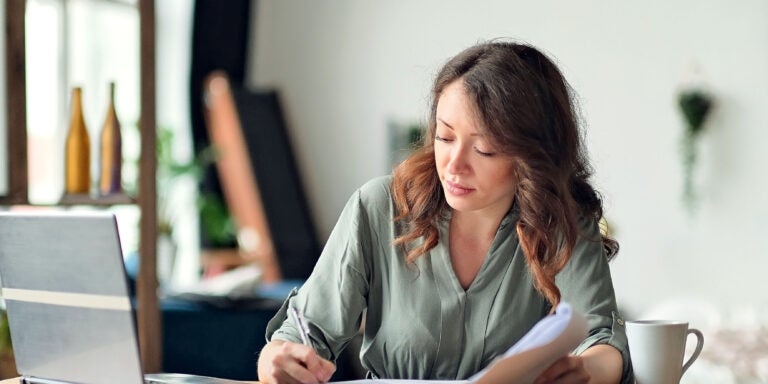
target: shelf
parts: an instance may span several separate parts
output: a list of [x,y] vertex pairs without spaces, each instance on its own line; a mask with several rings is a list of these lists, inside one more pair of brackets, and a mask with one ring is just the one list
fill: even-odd
[[121,205],[138,205],[137,199],[125,194],[116,194],[105,196],[94,196],[81,194],[75,195],[64,195],[57,203],[34,203],[23,197],[9,198],[11,197],[0,197],[0,206],[24,206],[47,207],[80,206],[86,206],[105,207]]
[[[139,227],[139,253],[141,260],[136,286],[136,294],[139,305],[136,316],[142,365],[146,373],[161,372],[162,342],[161,323],[157,294],[158,286],[156,269],[157,231],[156,172],[156,80],[155,75],[156,53],[156,29],[155,0],[102,0],[118,4],[122,4],[139,7],[139,60],[140,100],[139,126],[141,149],[139,164],[139,183],[135,198],[124,194],[119,194],[101,197],[93,195],[65,196],[53,206],[103,206],[135,204],[141,212]],[[28,195],[27,111],[26,106],[27,95],[26,88],[26,0],[6,0],[1,2],[5,8],[6,71],[6,115],[8,159],[8,193],[0,198],[0,205],[30,205]]]
[[94,196],[83,194],[64,194],[57,205],[61,205],[65,206],[72,205],[110,206],[115,205],[132,205],[137,203],[136,199],[126,194],[115,194],[103,196]]

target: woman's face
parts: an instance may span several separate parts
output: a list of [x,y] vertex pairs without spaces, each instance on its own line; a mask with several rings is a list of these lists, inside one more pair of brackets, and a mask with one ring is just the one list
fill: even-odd
[[466,94],[462,80],[458,79],[444,88],[438,100],[436,111],[436,131],[434,148],[436,167],[447,202],[455,210],[461,212],[476,212],[496,216],[503,215],[510,209],[516,189],[516,184],[513,169],[513,161],[509,156],[494,152],[490,137],[483,135],[480,121],[470,100]]

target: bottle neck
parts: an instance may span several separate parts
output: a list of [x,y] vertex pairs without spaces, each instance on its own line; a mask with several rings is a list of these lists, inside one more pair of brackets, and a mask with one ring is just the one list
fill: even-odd
[[109,101],[110,105],[114,105],[114,104],[115,96],[114,98],[115,92],[115,84],[114,82],[110,82],[109,87]]
[[71,116],[72,120],[77,119],[83,120],[82,103],[82,92],[80,88],[75,88],[72,93],[71,104]]
[[117,116],[115,106],[115,85],[112,81],[109,85],[109,97],[107,107],[105,124],[116,124],[117,120]]

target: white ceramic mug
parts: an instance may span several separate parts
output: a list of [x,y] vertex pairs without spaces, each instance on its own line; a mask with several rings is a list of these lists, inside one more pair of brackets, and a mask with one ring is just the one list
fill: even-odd
[[[626,321],[626,330],[633,369],[637,384],[678,384],[683,374],[697,358],[702,350],[704,339],[703,335],[698,329],[690,329],[687,322],[661,320],[643,320],[641,321]],[[684,355],[687,336],[693,333],[697,339],[697,345],[691,357],[683,364]]]

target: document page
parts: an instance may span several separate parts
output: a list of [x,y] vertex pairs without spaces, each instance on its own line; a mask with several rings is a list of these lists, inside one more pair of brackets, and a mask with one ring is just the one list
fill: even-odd
[[241,381],[195,375],[172,373],[158,373],[154,374],[144,374],[144,384],[244,384],[248,383],[253,384],[258,384],[258,382],[252,381]]
[[471,383],[469,381],[463,380],[448,380],[444,381],[438,380],[419,380],[397,379],[365,379],[361,380],[339,381],[330,383],[342,383],[346,384],[363,383],[390,384],[403,384],[418,383],[441,384]]
[[369,383],[390,384],[429,383],[437,384],[444,383],[463,383],[494,384],[505,383],[530,384],[548,367],[558,359],[568,354],[587,337],[587,325],[584,316],[572,310],[571,306],[566,303],[560,303],[557,307],[555,313],[539,321],[529,332],[486,368],[465,381],[409,380],[376,379],[370,380],[341,381],[336,383]]
[[541,320],[522,338],[503,355],[486,368],[470,378],[470,382],[481,384],[510,383],[511,382],[525,384],[531,383],[548,367],[558,359],[568,354],[587,337],[587,325],[584,316],[572,310],[571,306],[566,303],[560,303],[556,309],[556,313]]

